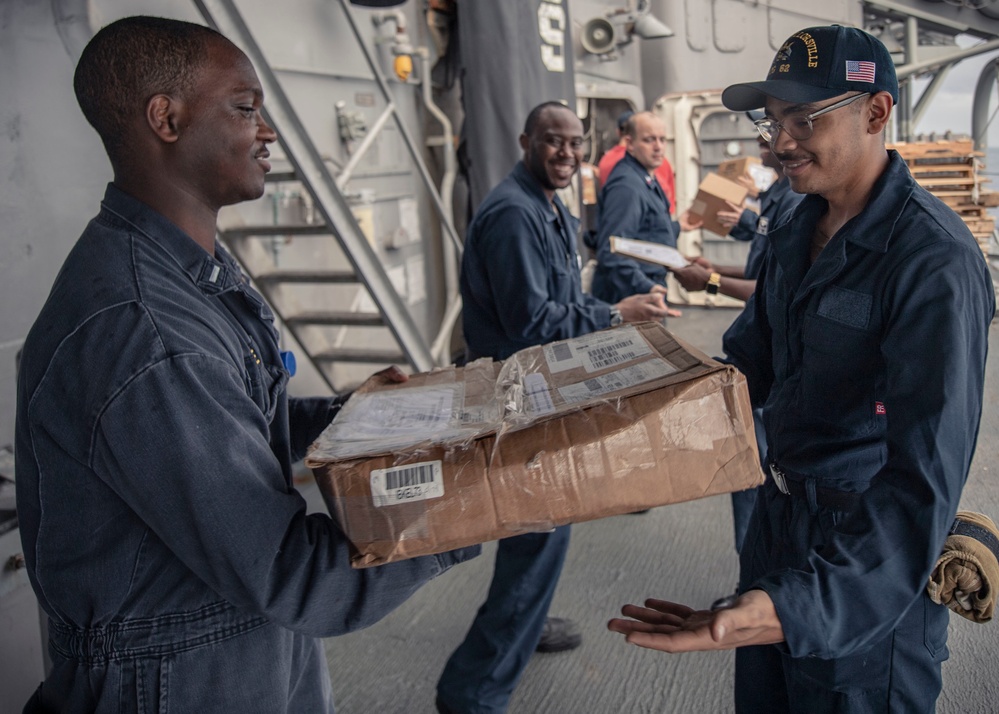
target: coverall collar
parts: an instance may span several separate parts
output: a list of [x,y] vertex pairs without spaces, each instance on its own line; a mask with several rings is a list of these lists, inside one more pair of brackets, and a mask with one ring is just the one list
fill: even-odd
[[102,204],[102,216],[115,222],[120,222],[147,238],[170,256],[200,289],[207,294],[219,294],[234,289],[243,282],[242,274],[234,260],[216,241],[215,256],[210,255],[189,236],[168,219],[109,182]]
[[550,204],[539,182],[521,160],[517,162],[513,172],[514,178],[528,196],[537,201],[547,221],[554,222],[558,216],[550,209],[553,203],[562,215],[568,215],[568,211],[556,192]]
[[[889,150],[889,163],[887,168],[874,184],[869,202],[861,212],[844,225],[836,235],[842,235],[844,239],[866,249],[882,253],[887,252],[889,242],[894,232],[895,224],[916,186],[903,159],[893,150]],[[802,222],[794,221],[799,225],[814,226],[827,208],[827,201],[819,195],[808,195],[802,202],[799,212]]]
[[636,172],[643,180],[649,189],[665,198],[665,195],[661,188],[655,175],[655,168],[651,172],[629,153],[626,150],[620,162],[626,167]]

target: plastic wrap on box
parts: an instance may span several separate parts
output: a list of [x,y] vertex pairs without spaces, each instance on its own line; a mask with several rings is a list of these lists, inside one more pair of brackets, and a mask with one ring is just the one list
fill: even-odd
[[306,462],[314,470],[326,504],[355,548],[354,566],[363,567],[524,533],[752,487],[762,482],[745,379],[734,368],[718,363],[674,338],[658,322],[624,326],[521,351],[499,364],[483,358],[466,366],[415,375],[408,381],[354,394],[312,447]]

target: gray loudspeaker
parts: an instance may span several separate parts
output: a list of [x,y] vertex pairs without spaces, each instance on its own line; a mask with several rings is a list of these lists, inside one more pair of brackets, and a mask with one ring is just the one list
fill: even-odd
[[613,50],[616,43],[616,30],[613,24],[605,18],[598,17],[591,19],[585,23],[581,35],[581,42],[585,51],[595,54],[604,54]]

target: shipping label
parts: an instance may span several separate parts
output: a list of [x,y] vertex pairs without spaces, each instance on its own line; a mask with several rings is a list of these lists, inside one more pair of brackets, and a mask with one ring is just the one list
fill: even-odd
[[559,388],[559,392],[564,400],[568,403],[577,403],[589,400],[636,385],[664,377],[679,371],[677,367],[664,359],[659,358],[650,360],[618,370],[591,378],[578,383]]
[[379,438],[406,436],[419,437],[428,437],[446,430],[453,425],[456,408],[460,409],[464,394],[463,385],[457,383],[446,385],[369,393],[352,396],[342,411],[341,418],[334,422],[338,439],[366,441]]
[[604,331],[567,341],[546,345],[544,349],[545,357],[549,370],[553,374],[575,368],[583,367],[586,372],[590,373],[635,360],[652,354],[652,349],[634,326],[625,326],[614,330]]
[[370,484],[373,502],[375,508],[442,497],[444,492],[442,461],[436,460],[383,469],[372,470],[370,477]]

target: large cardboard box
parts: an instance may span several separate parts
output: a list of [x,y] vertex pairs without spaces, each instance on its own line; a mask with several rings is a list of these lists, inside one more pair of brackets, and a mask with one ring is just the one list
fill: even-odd
[[731,210],[726,201],[741,206],[749,190],[744,186],[722,177],[714,173],[708,173],[698,187],[698,192],[689,210],[692,215],[703,220],[703,228],[722,236],[726,236],[730,230],[717,220],[716,213],[720,210]]
[[312,447],[306,462],[314,471],[328,508],[353,545],[353,566],[364,567],[539,530],[749,488],[763,482],[744,377],[734,368],[719,363],[677,340],[658,323],[619,326],[581,338],[523,350],[501,363],[482,359],[465,366],[412,376],[409,382],[354,394],[334,421]]

